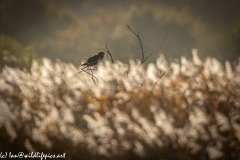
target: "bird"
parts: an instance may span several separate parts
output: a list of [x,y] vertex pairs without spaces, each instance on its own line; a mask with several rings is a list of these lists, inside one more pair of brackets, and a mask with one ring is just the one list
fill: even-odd
[[104,57],[105,53],[103,52],[99,52],[99,53],[93,56],[88,58],[85,63],[84,62],[81,66],[87,67],[92,66],[96,66],[101,60],[102,62],[102,60]]

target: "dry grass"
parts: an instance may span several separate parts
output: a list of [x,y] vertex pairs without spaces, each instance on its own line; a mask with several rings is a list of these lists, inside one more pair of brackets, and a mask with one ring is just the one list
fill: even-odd
[[43,65],[34,62],[30,72],[5,67],[0,74],[0,151],[9,151],[14,152],[23,151],[27,153],[31,151],[36,151],[48,153],[61,153],[65,152],[68,158],[77,159],[183,159],[237,159],[240,155],[240,111],[240,64],[232,68],[227,61],[223,67],[215,58],[208,58],[202,62],[194,51],[192,61],[183,57],[180,64],[176,63],[170,63],[170,70],[160,79],[162,73],[166,70],[168,65],[163,56],[159,57],[156,64],[150,64],[145,68],[138,62],[130,61],[129,65],[118,62],[112,64],[108,61],[99,65],[95,75],[99,80],[96,86],[89,75],[84,73],[76,75],[80,68],[76,68],[71,64],[67,64],[60,62],[53,63],[47,59],[43,59]]

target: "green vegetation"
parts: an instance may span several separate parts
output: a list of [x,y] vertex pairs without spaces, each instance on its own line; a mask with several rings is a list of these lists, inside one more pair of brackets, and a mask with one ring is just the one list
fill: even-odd
[[162,78],[160,78],[169,65],[161,55],[155,64],[149,64],[146,68],[138,62],[130,61],[129,66],[118,61],[113,64],[108,61],[98,66],[98,71],[93,73],[99,80],[95,85],[90,76],[84,72],[76,75],[80,68],[59,61],[54,63],[47,59],[43,59],[43,65],[34,62],[30,72],[26,72],[16,69],[5,67],[0,75],[0,150],[4,152],[41,152],[55,154],[66,153],[67,158],[84,160],[93,159],[147,159],[183,159],[187,160],[206,159],[237,159],[240,155],[240,63],[233,67],[227,61],[224,66],[214,58],[208,58],[202,62],[194,51],[193,60],[188,60],[182,56],[181,63],[170,63],[170,68]]
[[32,61],[38,57],[33,48],[31,47],[24,47],[22,44],[11,38],[10,37],[0,36],[0,66],[1,70],[4,66],[15,67],[19,67],[20,69],[24,69],[24,68],[29,70],[31,67]]
[[233,48],[233,51],[235,54],[236,59],[238,55],[239,57],[240,51],[240,44],[239,46],[240,42],[240,20],[238,20],[234,25],[234,26],[230,34],[230,38],[229,38],[230,40],[228,41],[229,47],[229,48]]

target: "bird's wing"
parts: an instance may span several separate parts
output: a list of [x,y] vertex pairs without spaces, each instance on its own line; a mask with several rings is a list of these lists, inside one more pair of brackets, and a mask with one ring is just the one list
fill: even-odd
[[98,57],[97,56],[99,55],[95,55],[93,56],[88,58],[86,62],[83,64],[81,65],[95,65],[97,62]]
[[95,55],[93,56],[88,58],[87,63],[89,63],[93,62],[97,60],[97,55]]

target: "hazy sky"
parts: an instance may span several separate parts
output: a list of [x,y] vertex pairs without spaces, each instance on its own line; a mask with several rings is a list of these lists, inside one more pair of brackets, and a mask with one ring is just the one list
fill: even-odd
[[[67,62],[74,62],[75,59],[82,59],[98,52],[96,49],[108,43],[108,47],[112,53],[115,60],[120,60],[127,61],[131,58],[135,59],[137,58],[141,59],[141,53],[139,43],[137,39],[125,25],[129,24],[135,32],[139,31],[143,46],[147,50],[146,55],[151,53],[160,47],[164,39],[166,33],[165,28],[168,27],[167,39],[161,51],[164,55],[170,59],[178,58],[182,56],[190,56],[193,48],[199,49],[200,57],[211,56],[215,56],[221,59],[232,59],[236,56],[229,44],[234,30],[240,19],[239,0],[233,0],[227,1],[221,0],[207,0],[203,1],[181,0],[177,1],[161,0],[162,1],[152,0],[146,1],[142,0],[120,1],[104,0],[106,1],[80,0],[38,0],[34,1],[26,0],[17,1],[11,0],[0,0],[1,17],[0,34],[11,37],[26,45],[33,45],[40,56],[44,56],[53,59],[60,59]],[[154,62],[159,53],[155,53],[147,62]],[[225,51],[229,51],[228,55]]]

